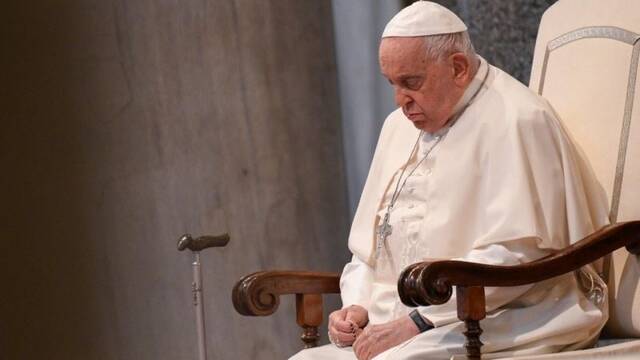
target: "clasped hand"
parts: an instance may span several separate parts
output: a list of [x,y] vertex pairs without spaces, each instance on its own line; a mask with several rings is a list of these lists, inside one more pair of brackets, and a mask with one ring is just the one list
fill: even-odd
[[419,330],[412,320],[407,316],[382,324],[372,325],[368,323],[368,315],[367,310],[360,306],[355,305],[333,312],[329,318],[329,336],[333,343],[341,347],[352,345],[358,360],[369,360],[381,353],[410,339],[418,334]]
[[329,331],[329,337],[332,343],[339,347],[343,347],[352,345],[356,338],[356,337],[368,323],[368,311],[361,306],[357,305],[352,305],[339,310],[335,311],[330,314],[328,327]]

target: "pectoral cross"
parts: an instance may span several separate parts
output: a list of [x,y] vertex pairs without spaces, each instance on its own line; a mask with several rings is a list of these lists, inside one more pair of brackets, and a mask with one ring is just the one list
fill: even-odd
[[390,212],[388,210],[384,217],[382,224],[378,226],[377,231],[377,236],[376,257],[379,256],[388,236],[392,233],[393,228],[389,223]]

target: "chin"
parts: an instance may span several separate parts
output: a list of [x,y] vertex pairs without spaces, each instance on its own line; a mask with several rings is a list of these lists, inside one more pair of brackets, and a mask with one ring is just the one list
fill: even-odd
[[411,120],[411,121],[416,128],[424,131],[430,133],[434,133],[446,126],[446,122],[443,124],[436,124],[432,121],[422,120]]
[[412,121],[413,125],[418,129],[425,131],[430,132],[430,127],[428,122],[423,120],[419,120],[417,121]]
[[412,121],[413,125],[418,129],[424,130],[424,127],[427,125],[423,123],[425,122],[419,121]]

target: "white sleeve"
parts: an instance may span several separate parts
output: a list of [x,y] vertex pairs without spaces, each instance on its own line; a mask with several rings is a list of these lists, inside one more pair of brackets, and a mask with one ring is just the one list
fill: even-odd
[[[502,244],[493,244],[470,251],[467,255],[462,258],[452,259],[470,262],[495,265],[517,265],[533,261],[548,254],[531,243],[535,239],[521,239]],[[440,305],[421,307],[418,309],[422,316],[429,320],[433,325],[437,327],[460,321],[457,316],[455,289],[453,295],[447,303]],[[530,289],[534,284],[512,287],[489,287],[485,288],[485,295],[487,312],[494,310],[516,299]]]
[[352,305],[359,305],[368,310],[371,294],[371,288],[374,277],[373,269],[354,255],[351,261],[345,265],[340,279],[341,299],[342,297],[343,308]]

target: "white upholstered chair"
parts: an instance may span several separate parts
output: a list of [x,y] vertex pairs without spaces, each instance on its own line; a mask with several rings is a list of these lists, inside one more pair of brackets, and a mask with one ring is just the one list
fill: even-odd
[[[545,97],[555,108],[570,133],[590,162],[609,199],[611,222],[622,222],[640,219],[640,82],[638,78],[640,49],[640,0],[561,0],[547,10],[542,19],[537,39],[530,83],[530,88]],[[640,360],[640,260],[622,247],[614,252],[604,271],[608,274],[610,317],[599,345],[626,340],[618,345],[556,355],[552,358],[597,358],[615,354],[633,354]]]

